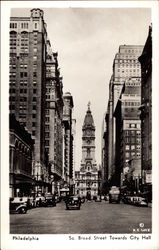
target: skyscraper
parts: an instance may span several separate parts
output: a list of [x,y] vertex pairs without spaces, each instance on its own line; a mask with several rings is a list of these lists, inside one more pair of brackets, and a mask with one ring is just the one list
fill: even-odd
[[45,113],[46,69],[47,32],[44,20],[44,14],[42,10],[38,9],[31,9],[29,17],[10,17],[10,22],[10,90],[9,104],[10,113],[15,115],[17,121],[25,127],[35,141],[35,145],[33,155],[33,171],[32,173],[37,182],[37,186],[40,192],[44,192],[44,187],[46,187],[48,181],[47,176],[48,170],[45,163],[45,141],[44,137],[45,123]]
[[110,81],[109,88],[108,112],[109,116],[108,124],[108,132],[109,136],[108,147],[109,152],[108,157],[108,175],[109,181],[113,183],[113,178],[115,170],[115,145],[116,141],[115,128],[115,119],[113,116],[120,94],[121,96],[121,91],[123,87],[125,80],[131,77],[141,77],[141,68],[138,59],[142,52],[143,46],[139,45],[122,45],[119,47],[119,51],[115,56],[115,58],[113,64],[113,73]]

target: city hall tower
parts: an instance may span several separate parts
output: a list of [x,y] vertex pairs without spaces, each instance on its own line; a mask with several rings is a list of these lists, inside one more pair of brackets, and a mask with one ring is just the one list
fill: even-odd
[[98,194],[98,173],[97,166],[95,158],[95,127],[93,117],[90,108],[90,101],[88,104],[88,108],[85,116],[84,121],[82,128],[82,158],[81,162],[80,171],[76,171],[75,174],[75,189],[77,195],[88,197],[86,198],[91,199]]

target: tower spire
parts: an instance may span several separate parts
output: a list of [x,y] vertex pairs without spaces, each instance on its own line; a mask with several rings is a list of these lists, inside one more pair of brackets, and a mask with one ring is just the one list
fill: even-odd
[[88,109],[90,112],[90,106],[91,104],[89,100],[87,107],[88,105]]

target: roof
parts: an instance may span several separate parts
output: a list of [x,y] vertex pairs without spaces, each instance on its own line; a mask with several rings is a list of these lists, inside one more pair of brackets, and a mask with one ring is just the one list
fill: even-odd
[[88,127],[95,127],[93,118],[90,108],[90,103],[88,103],[88,109],[85,116],[84,121],[83,128]]

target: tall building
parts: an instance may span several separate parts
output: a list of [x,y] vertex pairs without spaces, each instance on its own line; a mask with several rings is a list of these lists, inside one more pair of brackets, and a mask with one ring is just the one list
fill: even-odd
[[48,166],[49,190],[47,190],[53,193],[55,192],[59,193],[60,185],[63,175],[63,90],[62,77],[60,77],[60,72],[58,68],[58,59],[57,61],[58,54],[52,52],[51,46],[49,40],[47,42],[46,71],[46,95],[45,118],[45,145],[46,165]]
[[115,56],[115,58],[113,64],[113,74],[110,81],[109,88],[109,92],[108,109],[109,119],[108,124],[109,122],[108,131],[109,136],[108,145],[109,154],[108,159],[108,169],[109,181],[113,186],[113,184],[116,180],[114,178],[115,168],[116,170],[115,161],[116,158],[115,153],[115,146],[116,142],[115,127],[116,127],[115,122],[115,117],[113,117],[114,112],[120,95],[121,95],[121,91],[123,87],[123,85],[126,79],[130,77],[140,77],[141,75],[141,68],[138,59],[142,52],[143,46],[135,45],[122,45],[119,47],[119,51]]
[[63,149],[63,161],[64,159],[63,166],[63,174],[64,186],[70,188],[70,192],[73,192],[72,188],[73,174],[73,143],[72,124],[72,112],[74,104],[73,103],[73,98],[70,92],[66,92],[63,96],[64,107],[63,108],[63,134],[64,138]]
[[150,26],[148,35],[142,54],[139,58],[139,62],[141,63],[141,73],[142,71],[141,78],[141,108],[140,106],[141,114],[141,125],[142,137],[141,135],[142,141],[142,183],[145,189],[146,187],[152,194],[152,26]]
[[118,186],[127,186],[132,190],[139,191],[139,184],[141,177],[141,123],[140,116],[138,108],[140,107],[141,101],[141,77],[135,78],[130,78],[125,81],[120,98],[117,103],[114,115],[116,118],[116,149],[115,153],[116,157],[115,179]]
[[25,127],[35,141],[34,153],[33,174],[41,187],[40,190],[43,191],[45,180],[45,174],[47,171],[45,164],[44,141],[45,103],[45,88],[46,54],[47,34],[46,25],[44,21],[44,14],[42,10],[38,9],[32,9],[30,13],[30,17],[11,17],[10,22],[10,98],[10,107],[10,113],[15,115],[16,119]]
[[90,102],[88,105],[88,109],[85,116],[83,125],[82,130],[82,157],[80,171],[75,171],[75,192],[77,195],[84,196],[90,199],[91,199],[98,194],[98,171],[96,162],[95,157],[95,127],[93,117],[90,108]]
[[101,193],[105,194],[107,193],[108,185],[108,135],[109,137],[108,132],[107,121],[109,116],[108,115],[107,111],[106,114],[105,114],[102,126],[102,137],[101,154],[101,185]]

